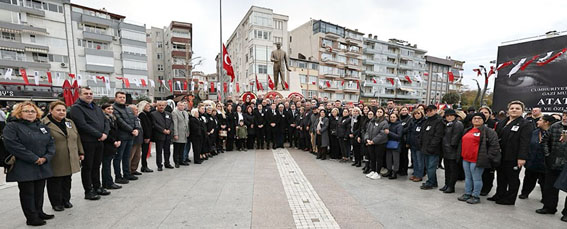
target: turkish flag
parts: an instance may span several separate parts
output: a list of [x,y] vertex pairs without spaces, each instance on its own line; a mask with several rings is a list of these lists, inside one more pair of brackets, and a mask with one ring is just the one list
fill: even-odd
[[375,83],[376,85],[377,82],[375,78],[372,78],[373,83]]
[[341,85],[342,86],[344,86],[345,82],[346,81],[342,80]]
[[147,87],[147,84],[145,80],[143,79],[141,79],[141,83],[143,87]]
[[357,89],[360,89],[360,83],[357,79]]
[[68,80],[65,80],[62,86],[63,92],[63,97],[66,105],[69,106],[73,105],[73,97],[71,89],[71,85]]
[[72,103],[74,103],[78,98],[79,100],[79,96],[80,92],[78,84],[78,80],[75,80],[72,85],[71,87],[74,91],[72,97]]
[[234,72],[234,71],[231,65],[231,61],[229,57],[228,53],[224,44],[223,45],[223,68],[227,71],[227,75],[231,76],[231,82],[233,82],[235,77]]
[[[412,81],[410,77],[406,75],[405,78],[411,85]],[[452,74],[452,73],[451,72],[451,74]]]
[[448,74],[448,78],[450,82],[453,82],[454,80],[454,76],[452,72],[450,71],[446,74]]
[[394,85],[394,79],[392,78],[387,78],[388,81],[393,85]]
[[268,85],[271,90],[274,90],[275,85],[274,84],[274,83],[271,78],[269,74],[268,77]]
[[188,88],[188,82],[185,80],[184,79],[183,86],[183,90],[187,90]]
[[239,93],[240,91],[239,83],[237,81],[236,86],[236,92]]
[[23,78],[24,81],[26,85],[29,85],[29,81],[27,75],[26,70],[22,68],[20,68],[20,73]]
[[227,82],[224,82],[223,85],[223,91],[226,93],[228,90]]
[[51,85],[53,83],[52,78],[51,72],[47,72],[48,81]]
[[288,83],[284,81],[284,83],[283,81],[285,89],[289,89],[289,87]]
[[68,74],[70,78],[74,79],[75,78],[75,74],[70,73]]
[[169,86],[170,92],[173,92],[173,84],[172,80],[168,80],[168,84]]
[[211,82],[210,84],[211,88],[210,86],[210,92],[215,92],[214,83],[215,82]]
[[331,86],[331,85],[329,81],[326,81],[326,85],[329,89]]
[[425,72],[422,74],[425,76],[429,76],[429,73]]

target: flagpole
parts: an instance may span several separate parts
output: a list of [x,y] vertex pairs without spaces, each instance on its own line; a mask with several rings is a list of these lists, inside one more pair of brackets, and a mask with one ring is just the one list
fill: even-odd
[[[220,50],[219,54],[218,69],[218,82],[220,82],[222,84],[223,79],[222,74],[222,63],[224,62],[223,49],[222,30],[222,0],[219,0],[219,26],[220,30],[219,37],[220,46],[219,50]],[[220,94],[224,94],[224,90],[219,93]]]

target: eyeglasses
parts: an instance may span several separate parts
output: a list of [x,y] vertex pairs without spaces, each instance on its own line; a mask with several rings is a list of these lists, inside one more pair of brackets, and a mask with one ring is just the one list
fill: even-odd
[[38,112],[35,110],[22,110],[22,113],[25,113],[34,114]]

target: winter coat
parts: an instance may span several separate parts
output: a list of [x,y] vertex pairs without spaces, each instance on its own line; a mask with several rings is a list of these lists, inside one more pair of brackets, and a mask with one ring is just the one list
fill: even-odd
[[143,133],[143,138],[146,139],[151,139],[153,130],[153,124],[151,118],[150,112],[144,112],[146,111],[139,113],[138,118],[139,118]]
[[82,143],[76,127],[72,120],[66,118],[62,120],[66,129],[66,133],[63,132],[60,127],[51,121],[48,116],[41,120],[43,124],[50,129],[50,133],[54,140],[55,148],[55,154],[51,161],[51,165],[54,177],[68,176],[80,171],[80,155],[84,155]]
[[547,134],[543,137],[542,142],[543,151],[545,156],[545,161],[547,169],[556,170],[561,170],[567,162],[567,142],[562,142],[560,141],[562,133],[565,128],[561,122],[556,122],[548,129]]
[[72,119],[77,127],[79,133],[83,142],[97,142],[101,138],[104,133],[108,135],[109,131],[109,127],[107,122],[105,122],[105,116],[101,108],[94,103],[88,104],[80,99],[78,99],[71,107],[69,115],[70,119]]
[[[387,136],[388,136],[388,141],[396,141],[400,143],[401,143],[403,134],[403,128],[402,124],[399,120],[397,121],[392,123],[391,121],[389,124],[389,132]],[[401,146],[399,143],[397,151],[398,150],[399,150]]]
[[[493,130],[483,125],[479,128],[480,132],[480,141],[477,160],[476,167],[483,168],[495,168],[499,166],[502,157],[497,133]],[[462,139],[458,144],[457,152],[459,152],[459,155],[462,155]],[[470,127],[463,132],[464,135],[474,127]]]
[[[51,164],[55,153],[55,147],[54,140],[50,133],[50,129],[38,120],[31,122],[21,119],[14,119],[7,123],[3,131],[3,139],[6,150],[16,158],[13,168],[6,176],[6,182],[22,182],[39,180],[48,178],[53,176]],[[46,158],[46,162],[40,166],[34,163],[40,158]]]
[[249,131],[247,131],[247,135],[256,135],[255,127],[255,125],[253,129],[254,121],[254,115],[246,112],[244,114],[243,112],[244,122],[247,127]]
[[321,123],[321,129],[319,130],[321,138],[321,143],[320,147],[328,147],[329,145],[329,132],[328,134],[329,128],[329,119],[326,117],[325,116],[322,120],[319,115],[319,118],[316,119],[315,125],[312,126],[315,131],[315,133],[317,133],[317,129],[320,121]]
[[350,134],[351,134],[351,120],[350,116],[344,116],[339,119],[339,122],[337,130],[337,137],[341,139],[348,139]]
[[422,125],[419,137],[419,141],[421,146],[421,152],[426,154],[435,155],[439,155],[442,151],[442,141],[444,133],[444,125],[441,117],[437,114],[427,118]]
[[442,140],[443,148],[443,157],[450,160],[457,160],[460,156],[460,152],[458,152],[458,146],[461,141],[464,129],[464,125],[460,121],[456,120],[445,124],[444,135]]
[[189,127],[190,132],[189,139],[193,142],[196,140],[201,140],[207,135],[205,134],[206,128],[205,123],[200,120],[192,116],[189,117],[189,121],[190,129]]
[[388,123],[385,119],[380,121],[374,118],[366,123],[366,127],[364,131],[363,138],[361,139],[361,143],[366,144],[367,140],[370,140],[375,144],[373,145],[386,144],[388,140],[388,137],[384,130],[389,128],[389,124]]
[[419,136],[422,130],[422,125],[425,120],[424,118],[418,119],[417,120],[413,118],[412,118],[409,123],[407,129],[406,143],[408,144],[410,149],[417,150],[421,150],[421,145],[419,141]]
[[[144,132],[143,128],[139,128],[141,129],[138,129],[138,135],[134,137],[133,141],[133,145],[139,145],[143,144],[144,136],[145,133]],[[136,119],[137,125],[141,127],[141,122],[140,118],[136,117]]]
[[[351,118],[351,126],[353,137],[356,143],[356,139],[359,137],[362,138],[362,133],[363,127],[365,123],[363,123],[363,116],[359,115],[355,118],[353,115]],[[354,118],[354,122],[353,120]]]
[[543,145],[540,141],[540,132],[543,139],[544,135],[545,136],[547,131],[543,130],[544,129],[536,128],[532,133],[530,141],[530,149],[528,154],[528,158],[525,165],[526,169],[537,172],[544,173],[546,168],[545,163],[545,157],[543,149]]
[[238,139],[246,139],[248,135],[247,131],[247,127],[246,125],[242,126],[240,126],[240,125],[236,127],[236,135]]
[[340,117],[338,116],[335,117],[331,116],[329,118],[329,135],[335,137],[336,139],[337,135],[337,134],[339,122]]
[[[267,116],[266,111],[265,113],[263,109],[261,110],[256,110],[254,113],[254,123],[256,128],[259,128],[259,125],[263,125],[262,129],[264,129],[266,128],[267,120],[266,121]],[[238,119],[238,115],[236,118]]]
[[162,113],[156,110],[151,113],[151,119],[153,122],[153,130],[152,141],[162,141],[166,140],[167,137],[171,136],[171,132],[167,135],[162,132],[167,129],[168,130],[172,131],[173,124],[172,117],[171,113],[165,111]]
[[227,112],[226,116],[227,118],[226,125],[229,130],[227,133],[227,137],[230,138],[234,138],[236,135],[236,127],[238,124],[238,116],[236,112]]
[[115,118],[116,116],[116,121],[118,128],[118,139],[121,141],[125,141],[132,140],[134,137],[131,132],[136,129],[140,129],[141,127],[137,125],[136,120],[136,116],[130,108],[123,104],[113,103],[114,113]]
[[502,152],[502,161],[515,161],[519,159],[526,160],[528,157],[529,145],[531,134],[533,130],[533,125],[522,117],[520,117],[511,122],[510,124],[506,125],[510,117],[508,117],[497,124],[496,131],[500,139],[500,145]]
[[400,121],[399,119],[401,126],[402,124],[402,137],[400,143],[403,146],[401,147],[405,147],[406,141],[407,139],[408,129],[411,119],[412,119],[410,115],[405,115],[407,116],[403,117],[400,114]]
[[119,141],[118,136],[118,127],[116,121],[108,115],[105,115],[106,120],[105,120],[108,124],[110,128],[109,135],[108,133],[107,137],[104,142],[104,155],[112,155],[116,154],[118,147],[115,147],[114,142]]
[[[171,136],[172,136],[172,142],[177,143],[187,143],[187,137],[188,139],[190,133],[189,124],[189,116],[187,112],[185,111],[181,111],[178,109],[174,109],[172,112],[172,118],[173,124]],[[177,140],[174,139],[173,136],[178,136]]]

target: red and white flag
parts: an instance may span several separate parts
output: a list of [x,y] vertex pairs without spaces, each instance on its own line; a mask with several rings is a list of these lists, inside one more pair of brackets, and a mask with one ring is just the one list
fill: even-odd
[[228,53],[224,44],[223,45],[223,68],[227,71],[227,75],[231,76],[231,82],[233,82],[235,77],[234,72],[234,71],[231,65],[231,61],[229,57]]
[[239,83],[237,81],[236,86],[236,92],[239,93],[240,91]]
[[149,79],[150,87],[155,88],[155,81],[151,79]]
[[51,84],[53,84],[52,76],[51,72],[47,72],[48,83],[49,82]]
[[29,85],[28,77],[27,76],[26,70],[22,68],[20,68],[20,74],[22,77],[26,85]]
[[[446,74],[448,74],[448,79],[450,82],[454,82],[454,77],[453,72],[450,71]],[[410,82],[411,84],[411,81]]]
[[272,90],[274,90],[275,85],[274,84],[274,83],[271,78],[270,75],[267,75],[268,79],[268,87]]
[[519,71],[519,70],[526,60],[526,58],[522,58],[517,65],[513,67],[507,75],[509,76],[507,77],[510,77],[518,71]]
[[521,66],[520,70],[523,71],[534,61],[540,56],[538,55],[534,55],[536,56],[532,57],[532,59],[528,61]]
[[[406,75],[405,78],[411,85],[412,81],[410,77]],[[452,76],[452,73],[451,74]]]
[[34,71],[34,79],[35,85],[39,85],[40,78],[39,73],[38,71]]

